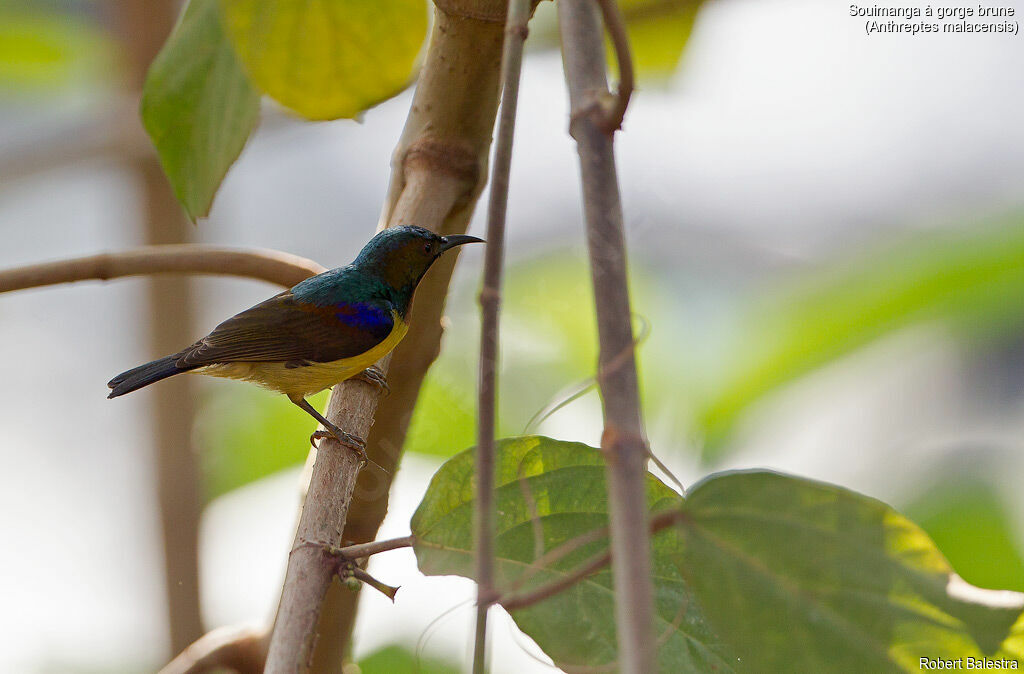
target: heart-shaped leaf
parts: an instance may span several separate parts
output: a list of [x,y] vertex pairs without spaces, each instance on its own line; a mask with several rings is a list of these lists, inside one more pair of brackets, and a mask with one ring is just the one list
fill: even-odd
[[[500,441],[497,445],[496,495],[496,576],[499,588],[507,590],[520,583],[517,594],[561,578],[589,558],[607,550],[607,538],[584,546],[552,564],[533,565],[537,558],[575,536],[606,526],[608,519],[604,460],[600,452],[585,445],[532,436]],[[615,602],[610,571],[606,568],[549,599],[511,613],[515,621],[561,668],[596,667],[613,664],[616,657]],[[657,606],[654,638],[659,639],[659,667],[661,671],[732,671],[729,656],[706,627],[696,602],[686,588],[676,562],[682,553],[678,531],[666,530],[653,537],[652,552]],[[421,570],[428,574],[454,574],[473,577],[472,531],[475,477],[472,451],[453,456],[436,474],[410,525],[417,541],[415,549]],[[682,498],[651,475],[647,482],[647,501],[652,512],[680,508]]]
[[[717,474],[694,486],[686,500],[649,475],[646,495],[651,512],[677,511],[681,523],[652,537],[652,572],[656,602],[659,671],[842,672],[919,671],[921,658],[945,658],[1020,665],[1024,647],[1024,597],[1016,592],[984,590],[961,581],[927,535],[917,526],[881,502],[838,487],[764,471]],[[496,479],[496,569],[499,589],[507,599],[562,577],[607,549],[607,540],[599,537],[555,562],[541,556],[563,542],[605,527],[608,520],[604,461],[600,452],[584,445],[526,436],[498,442]],[[615,663],[614,600],[610,573],[605,568],[548,599],[511,611],[516,623],[562,668],[596,667]],[[473,455],[464,451],[439,469],[411,523],[420,568],[427,574],[473,575]]]

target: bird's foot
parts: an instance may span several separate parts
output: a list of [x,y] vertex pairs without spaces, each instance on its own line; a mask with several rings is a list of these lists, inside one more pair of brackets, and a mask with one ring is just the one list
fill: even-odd
[[313,446],[317,447],[317,440],[328,438],[333,438],[346,447],[354,451],[363,464],[370,462],[366,452],[366,444],[363,439],[355,435],[338,430],[333,432],[329,430],[318,429],[310,437],[310,441]]
[[385,393],[390,394],[390,388],[384,372],[375,366],[371,366],[351,378],[355,379],[378,386]]

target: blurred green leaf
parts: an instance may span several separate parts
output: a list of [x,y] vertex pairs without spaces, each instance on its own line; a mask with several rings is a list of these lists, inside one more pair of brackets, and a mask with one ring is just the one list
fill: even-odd
[[[305,460],[310,448],[308,438],[316,428],[316,421],[284,397],[254,388],[233,386],[229,392],[210,401],[202,407],[198,428],[202,450],[201,465],[206,502],[235,489],[285,469],[299,465]],[[326,391],[308,398],[315,407],[322,410],[328,395]]]
[[[608,524],[604,462],[600,452],[587,446],[534,436],[499,441],[497,448],[496,497],[497,526],[496,531],[497,577],[499,587],[509,587],[539,555],[576,536]],[[617,657],[611,573],[605,568],[547,601],[512,613],[513,620],[562,668],[608,665]],[[421,571],[428,574],[458,574],[472,578],[473,566],[474,459],[471,450],[453,457],[436,473],[424,499],[412,519],[411,528],[417,539],[415,550]],[[674,560],[681,554],[679,536],[672,530],[662,532],[653,539],[653,563],[657,580],[656,634],[661,638],[659,653],[660,671],[731,671],[729,660],[704,625],[697,606],[685,586]],[[582,548],[554,565],[540,567],[525,588],[551,581],[607,548],[607,541],[599,541]],[[680,507],[681,497],[651,475],[647,482],[648,506],[654,511]],[[535,512],[537,531],[531,524]]]
[[49,92],[82,81],[93,81],[109,76],[114,50],[110,39],[94,24],[76,16],[17,5],[13,7],[0,6],[0,94],[31,92]]
[[1011,511],[991,482],[959,471],[937,482],[903,510],[926,531],[961,576],[971,584],[989,588],[1001,588],[1024,591],[1024,562],[1016,537]]
[[449,662],[435,658],[421,658],[403,646],[397,645],[392,645],[383,648],[367,656],[358,662],[360,674],[457,674],[460,670],[458,664]]
[[262,90],[283,105],[310,119],[350,118],[404,90],[412,80],[416,58],[426,35],[427,9],[424,0],[222,0],[230,36],[247,71]]
[[[405,443],[405,450],[433,456],[450,457],[476,441],[476,393],[473,376],[459,376],[442,361],[435,364],[428,373],[419,394]],[[503,434],[504,427],[499,420],[499,434]]]
[[[619,4],[626,24],[635,67],[641,75],[664,76],[672,73],[678,65],[693,28],[697,13],[703,2],[696,0],[620,0]],[[614,63],[614,55],[609,60]]]
[[[680,508],[684,516],[679,528],[659,532],[652,541],[660,671],[750,671],[851,672],[918,671],[920,657],[962,658],[987,656],[1020,660],[1024,653],[1024,597],[1016,593],[981,590],[959,578],[924,531],[881,502],[838,487],[762,471],[715,474],[692,488],[686,500],[649,475],[646,495],[651,512]],[[499,588],[506,588],[529,571],[526,589],[559,577],[605,549],[607,541],[593,542],[553,565],[533,565],[544,551],[608,523],[603,460],[598,449],[537,437],[505,439],[498,444],[496,479],[496,569]],[[614,661],[614,604],[609,573],[605,570],[582,580],[559,595],[511,614],[517,623],[560,666],[596,666]],[[469,450],[451,459],[438,471],[411,522],[420,569],[429,574],[473,575],[473,454]]]
[[511,367],[518,367],[519,363],[532,362],[542,377],[545,373],[551,385],[563,387],[568,379],[592,376],[597,363],[597,336],[589,269],[585,257],[558,250],[554,255],[540,257],[517,265],[510,269],[503,295],[503,306],[507,307],[503,321],[503,330],[509,333],[503,347]]
[[689,490],[684,526],[686,544],[681,568],[711,622],[723,638],[734,647],[741,661],[762,671],[919,671],[920,657],[1022,657],[1019,644],[1003,643],[1022,612],[1024,600],[1020,595],[981,590],[959,579],[927,535],[917,526],[881,502],[835,486],[762,471],[715,474]]
[[237,158],[259,119],[259,96],[244,74],[224,33],[218,0],[193,0],[149,69],[143,90],[141,113],[144,125],[158,152],[160,161],[177,197],[193,220],[207,215],[217,190],[231,165]]
[[[675,71],[681,59],[703,0],[617,0],[626,26],[635,70],[642,88],[651,81],[661,80]],[[555,7],[556,3],[542,3],[538,5],[534,18],[531,22],[531,45],[551,49],[560,46]],[[607,52],[609,64],[614,68],[616,62],[614,51],[609,40]]]
[[978,228],[919,238],[855,260],[825,273],[810,274],[793,290],[758,300],[737,332],[742,339],[729,350],[728,369],[719,375],[713,388],[696,407],[697,429],[705,436],[705,457],[717,457],[727,450],[726,440],[743,412],[764,395],[807,372],[892,332],[918,322],[940,320],[982,331],[998,326],[1017,325],[1024,317],[1024,226],[1019,219],[1004,226]]

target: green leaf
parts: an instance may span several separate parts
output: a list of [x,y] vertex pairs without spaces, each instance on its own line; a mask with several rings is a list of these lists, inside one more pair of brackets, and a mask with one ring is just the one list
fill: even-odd
[[[314,419],[282,396],[252,388],[232,387],[230,391],[203,404],[196,427],[202,449],[201,462],[205,501],[209,502],[219,496],[285,469],[301,465],[309,451],[308,437],[317,427]],[[322,410],[326,403],[327,391],[308,398],[315,407]]]
[[177,197],[193,220],[207,215],[217,190],[226,173],[243,148],[259,117],[259,96],[244,74],[224,33],[218,0],[193,0],[149,69],[143,90],[141,112],[144,125],[158,152],[160,161]]
[[939,548],[966,581],[978,586],[1024,591],[1024,560],[1017,540],[1013,511],[1001,496],[994,481],[977,474],[966,474],[960,469],[931,485],[926,491],[904,508],[905,512],[927,532]]
[[705,435],[705,457],[717,457],[727,450],[726,442],[743,412],[765,395],[801,375],[850,352],[878,338],[915,323],[940,319],[981,332],[996,326],[1017,326],[1024,317],[1024,225],[1019,217],[1008,224],[923,237],[861,257],[822,273],[811,274],[792,290],[757,300],[737,331],[741,339],[729,349],[728,368],[715,378],[714,388],[705,393],[696,413],[697,428]]
[[[882,502],[837,487],[763,471],[713,475],[693,488],[686,501],[651,475],[647,480],[647,503],[652,512],[682,509],[682,525],[655,534],[652,545],[660,671],[839,672],[918,671],[920,657],[1017,659],[1024,655],[1024,597],[1016,593],[981,590],[959,578],[925,532]],[[557,563],[535,563],[541,554],[566,541],[606,525],[608,521],[603,459],[598,449],[539,437],[522,437],[498,442],[496,480],[496,570],[499,589],[508,593],[517,579],[525,579],[521,592],[559,578],[606,549],[606,539],[587,544]],[[614,600],[607,568],[537,604],[511,612],[516,623],[562,668],[606,666],[615,660]],[[435,476],[411,523],[418,562],[423,573],[473,576],[473,454],[465,451],[448,461]]]
[[[476,426],[476,393],[472,376],[463,377],[458,373],[453,373],[452,363],[438,362],[428,372],[420,391],[404,445],[404,451],[448,458],[474,442]],[[499,419],[499,435],[504,430]]]
[[[499,587],[509,588],[541,554],[580,534],[608,525],[604,462],[600,452],[582,444],[563,442],[535,436],[500,441],[497,446],[496,497],[496,573]],[[561,668],[609,665],[615,661],[615,606],[610,571],[604,569],[548,600],[512,613],[514,620]],[[450,459],[436,474],[410,525],[417,538],[415,549],[421,570],[428,574],[456,574],[473,577],[472,533],[474,476],[471,450]],[[660,671],[731,671],[730,660],[707,629],[674,561],[681,555],[679,534],[669,529],[655,536],[651,547],[656,578],[656,638],[660,639],[659,662]],[[607,541],[597,541],[556,563],[537,568],[524,590],[556,579],[607,547]],[[680,507],[681,497],[651,475],[647,482],[647,502],[653,512]]]
[[642,75],[666,76],[672,73],[678,65],[691,33],[697,13],[703,2],[696,0],[621,0],[619,4],[625,21],[636,70]]
[[358,664],[360,674],[457,674],[460,670],[458,664],[435,658],[426,658],[420,657],[414,652],[400,645],[390,645],[376,651],[360,660]]
[[422,0],[222,0],[231,39],[247,71],[260,89],[285,106],[310,119],[351,118],[404,89],[412,80],[416,58],[425,37],[427,25],[426,3]]
[[756,471],[714,475],[690,489],[685,509],[685,548],[680,567],[711,623],[751,671],[861,672],[918,671],[920,657],[1022,657],[1019,638],[1004,644],[1013,624],[1020,618],[1024,599],[1015,593],[980,590],[959,579],[933,543],[920,528],[881,502],[834,486],[768,472]]

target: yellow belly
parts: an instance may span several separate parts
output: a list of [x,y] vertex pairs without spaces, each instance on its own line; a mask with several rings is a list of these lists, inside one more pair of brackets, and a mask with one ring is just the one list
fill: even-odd
[[308,396],[330,387],[361,372],[375,363],[394,349],[408,331],[408,325],[395,313],[394,327],[386,339],[365,353],[352,357],[329,362],[291,368],[287,368],[283,362],[257,362],[249,361],[217,364],[195,369],[194,373],[253,382],[265,388],[292,396]]

